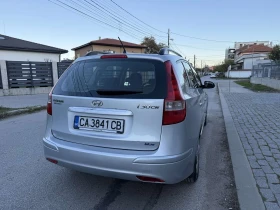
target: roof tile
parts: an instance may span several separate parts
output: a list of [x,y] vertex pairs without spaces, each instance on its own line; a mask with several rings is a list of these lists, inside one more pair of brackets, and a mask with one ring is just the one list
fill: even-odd
[[[71,50],[74,50],[82,48],[86,46],[93,45],[104,45],[113,46],[117,46],[121,47],[122,46],[120,41],[116,39],[104,38],[106,39],[95,40],[80,46],[74,48]],[[146,46],[141,45],[137,44],[124,41],[122,41],[122,42],[125,48],[126,47],[142,48],[146,48]]]
[[271,52],[272,50],[272,48],[264,45],[262,44],[258,44],[260,45],[247,45],[239,49],[238,51],[239,55],[241,53],[245,53],[260,52]]

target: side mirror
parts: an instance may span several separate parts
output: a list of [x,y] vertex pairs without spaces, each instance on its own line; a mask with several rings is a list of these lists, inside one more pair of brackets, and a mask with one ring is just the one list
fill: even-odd
[[215,84],[213,82],[209,81],[205,81],[203,87],[203,88],[208,89],[216,87],[215,86]]

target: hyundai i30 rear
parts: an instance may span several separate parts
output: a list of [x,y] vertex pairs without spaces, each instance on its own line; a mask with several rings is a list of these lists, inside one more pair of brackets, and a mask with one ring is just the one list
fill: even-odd
[[50,161],[59,165],[81,171],[98,175],[138,181],[165,183],[170,184],[179,182],[191,175],[194,171],[195,157],[197,151],[198,139],[200,128],[192,129],[197,120],[188,118],[188,105],[187,100],[192,100],[191,96],[183,93],[176,77],[174,60],[176,56],[158,56],[115,54],[109,54],[100,56],[86,56],[75,61],[61,77],[49,95],[46,133],[44,137],[44,150],[46,158]]

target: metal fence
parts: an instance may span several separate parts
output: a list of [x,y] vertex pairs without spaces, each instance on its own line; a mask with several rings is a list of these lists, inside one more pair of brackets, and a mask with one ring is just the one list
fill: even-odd
[[254,66],[252,72],[252,77],[259,77],[263,78],[268,77],[266,78],[280,79],[280,64],[272,63],[270,64],[261,64],[257,66]]
[[58,77],[59,78],[67,68],[71,65],[73,61],[61,61],[63,62],[59,62],[57,63]]
[[48,62],[39,62],[17,61],[6,61],[7,69],[8,82],[9,88],[40,87],[44,87],[53,86],[53,82],[52,63]]

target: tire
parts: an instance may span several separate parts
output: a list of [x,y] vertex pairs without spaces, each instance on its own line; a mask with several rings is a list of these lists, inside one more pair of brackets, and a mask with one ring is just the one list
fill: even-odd
[[190,183],[193,183],[197,181],[199,176],[199,152],[198,150],[195,158],[193,169],[194,167],[193,172],[189,177],[188,177],[186,181]]

